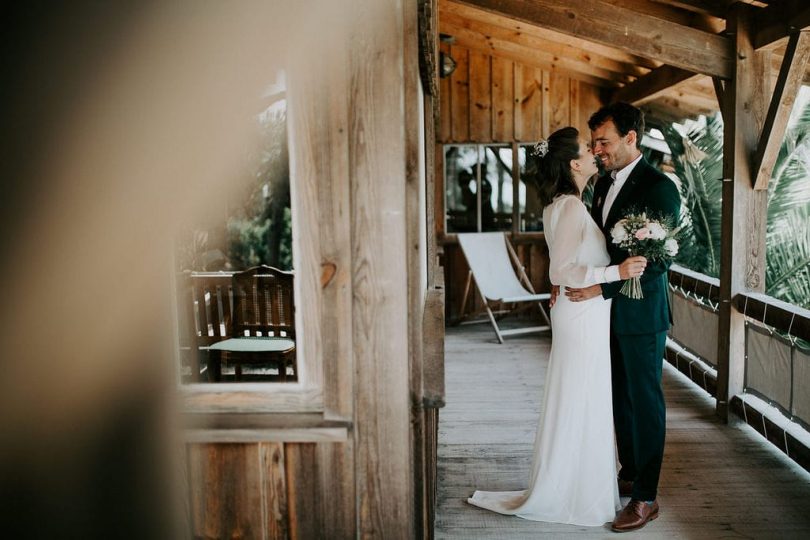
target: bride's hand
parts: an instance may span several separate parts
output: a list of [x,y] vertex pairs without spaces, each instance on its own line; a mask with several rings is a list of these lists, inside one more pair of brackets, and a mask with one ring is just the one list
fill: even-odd
[[634,257],[629,257],[619,265],[620,278],[624,280],[635,277],[641,276],[643,273],[647,263],[647,258],[640,256],[632,256]]

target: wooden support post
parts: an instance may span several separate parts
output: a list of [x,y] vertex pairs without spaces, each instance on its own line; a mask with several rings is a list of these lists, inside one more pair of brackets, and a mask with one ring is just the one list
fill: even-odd
[[754,191],[750,158],[755,149],[767,106],[768,81],[767,76],[769,72],[767,53],[754,51],[752,41],[753,19],[750,6],[737,4],[729,16],[729,32],[736,37],[735,75],[727,84],[724,91],[724,168],[721,237],[720,310],[718,350],[717,412],[721,419],[727,421],[731,397],[743,391],[745,368],[745,339],[744,316],[733,306],[733,299],[738,293],[746,291],[763,291],[765,282],[765,236],[767,200],[765,191]]
[[810,51],[810,29],[791,34],[786,50],[760,138],[754,160],[755,181],[754,190],[763,190],[767,188],[789,120],[798,91],[802,85]]

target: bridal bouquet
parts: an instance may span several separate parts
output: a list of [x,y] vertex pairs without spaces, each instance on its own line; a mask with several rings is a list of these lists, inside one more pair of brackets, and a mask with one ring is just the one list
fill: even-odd
[[[681,228],[672,229],[664,220],[650,219],[644,211],[639,214],[630,214],[618,221],[610,231],[612,242],[628,252],[632,256],[642,256],[651,261],[669,262],[677,255],[679,246],[675,237]],[[640,277],[634,277],[627,280],[619,291],[630,298],[637,299],[643,298]]]

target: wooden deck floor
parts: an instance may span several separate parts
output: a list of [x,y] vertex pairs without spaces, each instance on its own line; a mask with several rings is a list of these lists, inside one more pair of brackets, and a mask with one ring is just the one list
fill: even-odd
[[[494,335],[488,324],[448,328],[446,340],[446,407],[440,411],[439,438],[439,489],[435,536],[440,539],[481,539],[568,538],[572,537],[617,538],[607,526],[590,528],[533,522],[510,516],[503,516],[468,505],[465,500],[475,489],[508,490],[524,488],[540,406],[550,340],[538,335],[514,337],[501,346],[494,342]],[[659,493],[661,516],[640,531],[620,536],[626,538],[810,538],[810,476],[746,425],[727,426],[718,422],[713,415],[713,400],[674,369],[665,369],[664,382],[667,404],[667,445]]]

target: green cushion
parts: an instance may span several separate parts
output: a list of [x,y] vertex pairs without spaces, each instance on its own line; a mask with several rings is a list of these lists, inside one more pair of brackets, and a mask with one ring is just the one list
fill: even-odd
[[282,337],[245,337],[243,338],[234,338],[215,343],[208,349],[232,352],[284,352],[294,348],[295,344],[293,340]]

